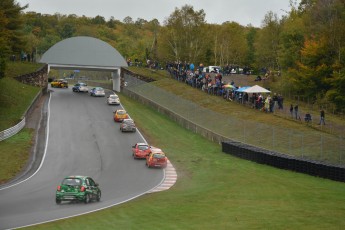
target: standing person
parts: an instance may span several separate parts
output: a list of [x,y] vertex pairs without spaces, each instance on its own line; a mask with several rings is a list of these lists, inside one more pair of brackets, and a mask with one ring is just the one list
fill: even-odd
[[278,94],[278,109],[283,110],[283,101],[284,99],[282,95],[280,94]]
[[296,121],[297,119],[300,120],[301,120],[301,119],[298,112],[298,104],[296,104],[294,108],[295,116]]
[[277,109],[278,105],[278,97],[276,93],[274,93],[274,95],[272,99],[273,101],[272,100],[272,105],[270,109],[270,112],[273,112]]
[[291,103],[290,108],[291,119],[292,117],[293,119],[293,105]]
[[271,112],[270,109],[271,98],[270,95],[268,95],[264,103],[265,112]]
[[326,125],[325,122],[325,113],[323,109],[321,109],[320,114],[320,120],[319,125],[324,124],[322,125]]

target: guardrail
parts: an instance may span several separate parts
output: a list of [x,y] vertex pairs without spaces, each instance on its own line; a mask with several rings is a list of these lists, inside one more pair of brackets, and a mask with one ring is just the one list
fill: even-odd
[[26,124],[26,116],[30,114],[30,113],[33,109],[38,101],[41,97],[43,93],[47,91],[47,75],[48,65],[45,65],[37,71],[32,73],[26,74],[19,76],[15,77],[16,80],[25,84],[42,87],[41,88],[41,89],[36,95],[31,104],[24,113],[21,118],[21,121],[14,126],[2,131],[0,131],[0,141],[2,141],[18,133]]
[[26,118],[34,108],[36,104],[41,97],[43,93],[44,90],[47,90],[45,89],[41,89],[43,90],[40,90],[32,101],[31,105],[28,108],[24,113],[21,119],[21,121],[14,126],[9,128],[5,130],[0,132],[0,141],[2,141],[18,133],[26,124]]
[[19,123],[12,127],[0,132],[0,141],[4,140],[11,137],[12,136],[18,133],[25,125],[26,118],[24,117]]

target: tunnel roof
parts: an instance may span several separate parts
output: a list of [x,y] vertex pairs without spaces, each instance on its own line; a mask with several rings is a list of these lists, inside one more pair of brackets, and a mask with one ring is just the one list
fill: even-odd
[[102,67],[107,68],[126,67],[127,63],[121,54],[113,47],[107,43],[101,40],[91,37],[81,36],[77,36],[63,40],[59,42],[52,46],[49,50],[45,52],[39,62],[48,64],[52,66],[64,66],[66,67],[71,66],[78,67],[78,68],[91,66],[102,69]]

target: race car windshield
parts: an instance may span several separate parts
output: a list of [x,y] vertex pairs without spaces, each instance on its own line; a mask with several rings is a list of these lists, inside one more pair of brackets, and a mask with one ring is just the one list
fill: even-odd
[[63,180],[62,184],[65,185],[76,186],[81,185],[81,180],[77,178],[67,178]]
[[147,150],[148,148],[148,146],[139,146],[139,149],[142,150]]
[[152,157],[159,159],[166,157],[162,154],[154,154],[154,156]]

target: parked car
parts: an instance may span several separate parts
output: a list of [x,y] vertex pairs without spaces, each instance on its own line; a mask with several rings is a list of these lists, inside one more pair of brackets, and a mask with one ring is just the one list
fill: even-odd
[[96,88],[92,88],[90,91],[90,96],[99,96],[103,97],[105,96],[105,92],[103,88],[101,87],[94,87]]
[[66,80],[62,79],[57,79],[59,80],[53,80],[51,83],[51,87],[56,88],[68,88],[68,82]]
[[79,82],[81,83],[77,83],[72,87],[72,91],[75,92],[88,92],[89,90],[86,83]]
[[117,122],[122,122],[124,119],[128,119],[129,117],[126,111],[121,109],[117,110],[115,110],[114,113],[114,121]]
[[164,153],[165,152],[160,151],[158,152],[151,152],[146,158],[146,166],[149,168],[154,167],[165,168],[167,165],[167,158]]
[[136,144],[132,146],[132,154],[135,159],[146,159],[147,156],[151,153],[151,149],[149,145],[145,143],[136,143]]
[[131,119],[123,119],[122,124],[121,122],[120,128],[121,132],[136,132],[136,127],[134,121]]
[[110,105],[120,105],[120,100],[118,96],[119,95],[113,94],[112,94],[108,96],[107,99],[107,104]]
[[203,68],[203,72],[208,73],[220,73],[221,69],[221,67],[219,66],[208,66]]
[[101,197],[101,190],[98,185],[91,177],[85,176],[69,176],[64,178],[61,183],[57,186],[56,195],[56,203],[59,204],[63,201],[81,201],[88,204],[91,200],[100,201]]

